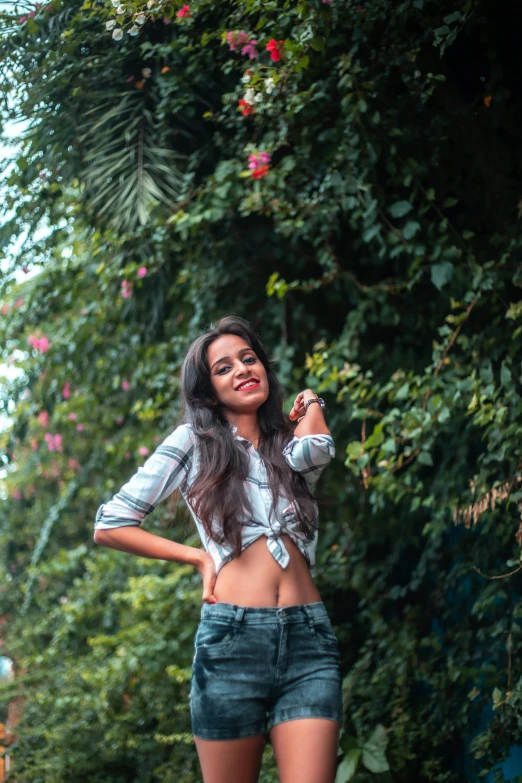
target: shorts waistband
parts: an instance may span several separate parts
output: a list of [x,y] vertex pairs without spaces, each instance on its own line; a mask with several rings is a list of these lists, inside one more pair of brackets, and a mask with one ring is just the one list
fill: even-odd
[[325,619],[329,619],[325,604],[321,601],[312,603],[279,607],[247,607],[226,602],[218,602],[214,604],[202,603],[200,619],[209,618],[246,624],[265,624],[277,622],[286,623],[291,623]]

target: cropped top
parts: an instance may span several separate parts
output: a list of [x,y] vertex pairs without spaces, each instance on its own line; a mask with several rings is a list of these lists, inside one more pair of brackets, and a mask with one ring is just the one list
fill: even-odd
[[[187,500],[186,495],[198,472],[198,438],[189,424],[181,424],[161,443],[146,461],[109,501],[99,506],[95,520],[95,529],[110,529],[130,525],[139,526],[144,518],[153,511],[158,504],[179,488],[194,520],[204,548],[213,558],[217,572],[234,557],[232,550],[227,544],[218,544],[206,534],[202,523]],[[285,569],[291,559],[280,535],[287,532],[304,556],[310,569],[314,566],[318,532],[318,516],[317,503],[313,537],[309,539],[299,530],[294,502],[281,494],[276,505],[275,519],[269,519],[271,495],[266,468],[262,458],[250,441],[238,435],[236,425],[229,424],[235,439],[242,442],[247,450],[249,462],[246,491],[253,512],[251,518],[242,518],[242,551],[262,535],[266,535],[268,549],[280,566]],[[302,474],[310,487],[314,486],[324,468],[336,453],[332,435],[312,434],[300,438],[293,436],[282,452],[291,469]]]

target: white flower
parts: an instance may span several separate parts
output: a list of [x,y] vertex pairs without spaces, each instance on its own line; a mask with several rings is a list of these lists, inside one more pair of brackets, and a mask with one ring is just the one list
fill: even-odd
[[125,10],[123,6],[121,5],[119,5],[116,9],[116,14],[121,15],[125,13]]
[[249,88],[245,93],[243,98],[247,103],[252,104],[253,104],[255,96],[255,91],[253,88]]
[[115,27],[116,23],[116,20],[108,20],[106,23],[106,28],[107,30],[111,30]]
[[241,81],[244,83],[248,83],[251,79],[251,75],[247,73],[246,73],[242,75]]
[[135,21],[136,24],[141,25],[145,23],[145,15],[142,13],[141,13],[136,16]]
[[147,6],[149,9],[154,5],[154,1],[156,0],[148,0],[147,5]]
[[254,102],[259,102],[263,100],[263,95],[259,92],[255,94],[254,98]]
[[270,77],[266,79],[264,83],[267,94],[271,94],[273,91],[275,87],[275,83],[274,78]]
[[123,31],[121,28],[117,28],[113,31],[112,38],[115,40],[120,40],[123,36]]
[[142,69],[142,74],[144,78],[150,78],[152,73],[150,68],[147,67]]
[[134,36],[138,35],[139,31],[139,28],[134,25],[133,25],[129,31],[129,34],[133,36]]
[[113,6],[118,6],[120,4],[120,0],[111,0]]

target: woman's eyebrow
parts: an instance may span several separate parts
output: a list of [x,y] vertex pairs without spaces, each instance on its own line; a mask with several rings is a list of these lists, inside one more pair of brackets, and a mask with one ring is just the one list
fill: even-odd
[[[210,369],[211,369],[217,364],[226,360],[230,360],[230,356],[226,356],[219,359],[215,362],[213,364]],[[251,351],[253,352],[251,348],[249,346],[248,348],[244,348],[239,351],[238,350],[238,355],[240,355],[246,352]]]

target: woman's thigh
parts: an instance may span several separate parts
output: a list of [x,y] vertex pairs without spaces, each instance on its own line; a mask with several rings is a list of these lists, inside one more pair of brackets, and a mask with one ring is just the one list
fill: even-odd
[[236,781],[243,783],[258,783],[265,740],[264,734],[241,739],[223,740],[205,740],[195,736],[194,739],[203,776],[204,783],[230,783]]

